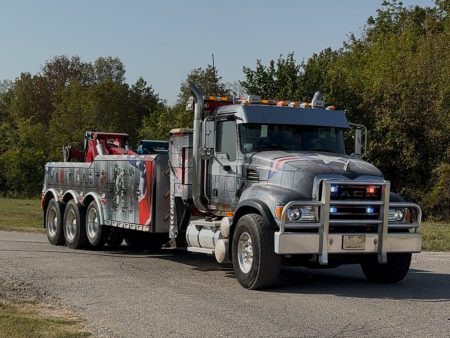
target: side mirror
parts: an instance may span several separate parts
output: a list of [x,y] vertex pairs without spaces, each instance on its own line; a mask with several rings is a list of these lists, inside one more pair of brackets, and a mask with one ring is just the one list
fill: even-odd
[[360,157],[361,157],[362,153],[362,130],[360,129],[355,129],[354,140],[355,141],[354,146],[354,155]]
[[354,151],[352,154],[352,156],[360,158],[364,157],[366,155],[367,145],[367,129],[364,125],[351,123],[350,122],[350,126],[354,129]]
[[194,112],[195,104],[195,100],[193,96],[191,96],[186,103],[186,112],[190,112],[192,113]]
[[201,159],[206,160],[214,156],[215,136],[214,128],[215,126],[215,121],[213,120],[209,120],[207,117],[202,123],[202,146],[200,149]]
[[212,120],[205,119],[204,124],[204,146],[207,148],[211,149],[215,148],[215,122],[216,121]]

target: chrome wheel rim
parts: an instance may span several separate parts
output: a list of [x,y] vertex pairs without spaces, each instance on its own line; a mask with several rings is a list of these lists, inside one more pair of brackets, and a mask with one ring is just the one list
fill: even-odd
[[50,237],[55,237],[57,232],[58,224],[57,210],[53,207],[51,207],[48,212],[47,217],[47,223],[46,225],[47,231]]
[[89,238],[94,239],[98,234],[100,226],[99,227],[99,222],[96,208],[91,208],[88,213],[87,222],[87,233],[89,237]]
[[65,224],[65,231],[66,237],[69,242],[72,242],[75,238],[75,237],[77,230],[77,223],[75,211],[73,209],[69,209],[67,213]]
[[253,262],[253,246],[251,237],[248,232],[243,232],[239,238],[237,250],[238,252],[238,256],[239,266],[242,272],[247,273],[251,270]]

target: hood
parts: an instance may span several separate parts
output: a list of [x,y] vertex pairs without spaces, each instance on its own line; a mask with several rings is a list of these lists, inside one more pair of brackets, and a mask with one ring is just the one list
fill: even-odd
[[297,152],[275,151],[264,151],[247,155],[246,161],[248,172],[253,170],[258,173],[260,181],[266,181],[269,183],[296,190],[302,186],[305,188],[306,181],[312,182],[317,175],[343,176],[353,180],[360,176],[373,176],[382,177],[382,173],[374,166],[367,162],[347,155],[324,152]]

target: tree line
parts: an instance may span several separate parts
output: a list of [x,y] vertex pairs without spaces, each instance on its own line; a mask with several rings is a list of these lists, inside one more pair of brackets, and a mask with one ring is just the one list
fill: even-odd
[[189,127],[192,123],[192,116],[184,110],[189,93],[189,83],[196,83],[206,95],[238,95],[244,92],[259,95],[265,98],[309,101],[316,90],[324,92],[326,102],[346,111],[349,121],[365,124],[369,128],[368,160],[380,168],[393,185],[393,189],[405,198],[420,203],[428,217],[450,220],[450,0],[437,0],[432,7],[406,7],[396,1],[385,1],[374,16],[369,18],[360,36],[352,35],[336,50],[327,48],[298,63],[293,53],[273,59],[266,65],[257,59],[255,67],[247,66],[243,68],[243,80],[235,83],[224,83],[216,70],[210,65],[192,70],[181,84],[176,104],[171,106],[159,96],[142,77],[130,85],[125,80],[125,67],[119,58],[101,57],[91,63],[82,61],[79,57],[58,56],[46,62],[38,74],[23,73],[13,81],[0,82],[0,184],[2,193],[15,196],[34,196],[40,193],[44,164],[48,161],[61,160],[61,145],[72,143],[80,147],[85,130],[127,132],[136,143],[138,139],[168,139],[168,131],[175,127]]

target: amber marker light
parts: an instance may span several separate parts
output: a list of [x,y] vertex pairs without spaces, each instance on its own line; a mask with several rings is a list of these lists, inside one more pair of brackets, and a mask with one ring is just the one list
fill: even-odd
[[283,207],[284,206],[277,206],[275,212],[277,220],[281,220],[282,213]]

